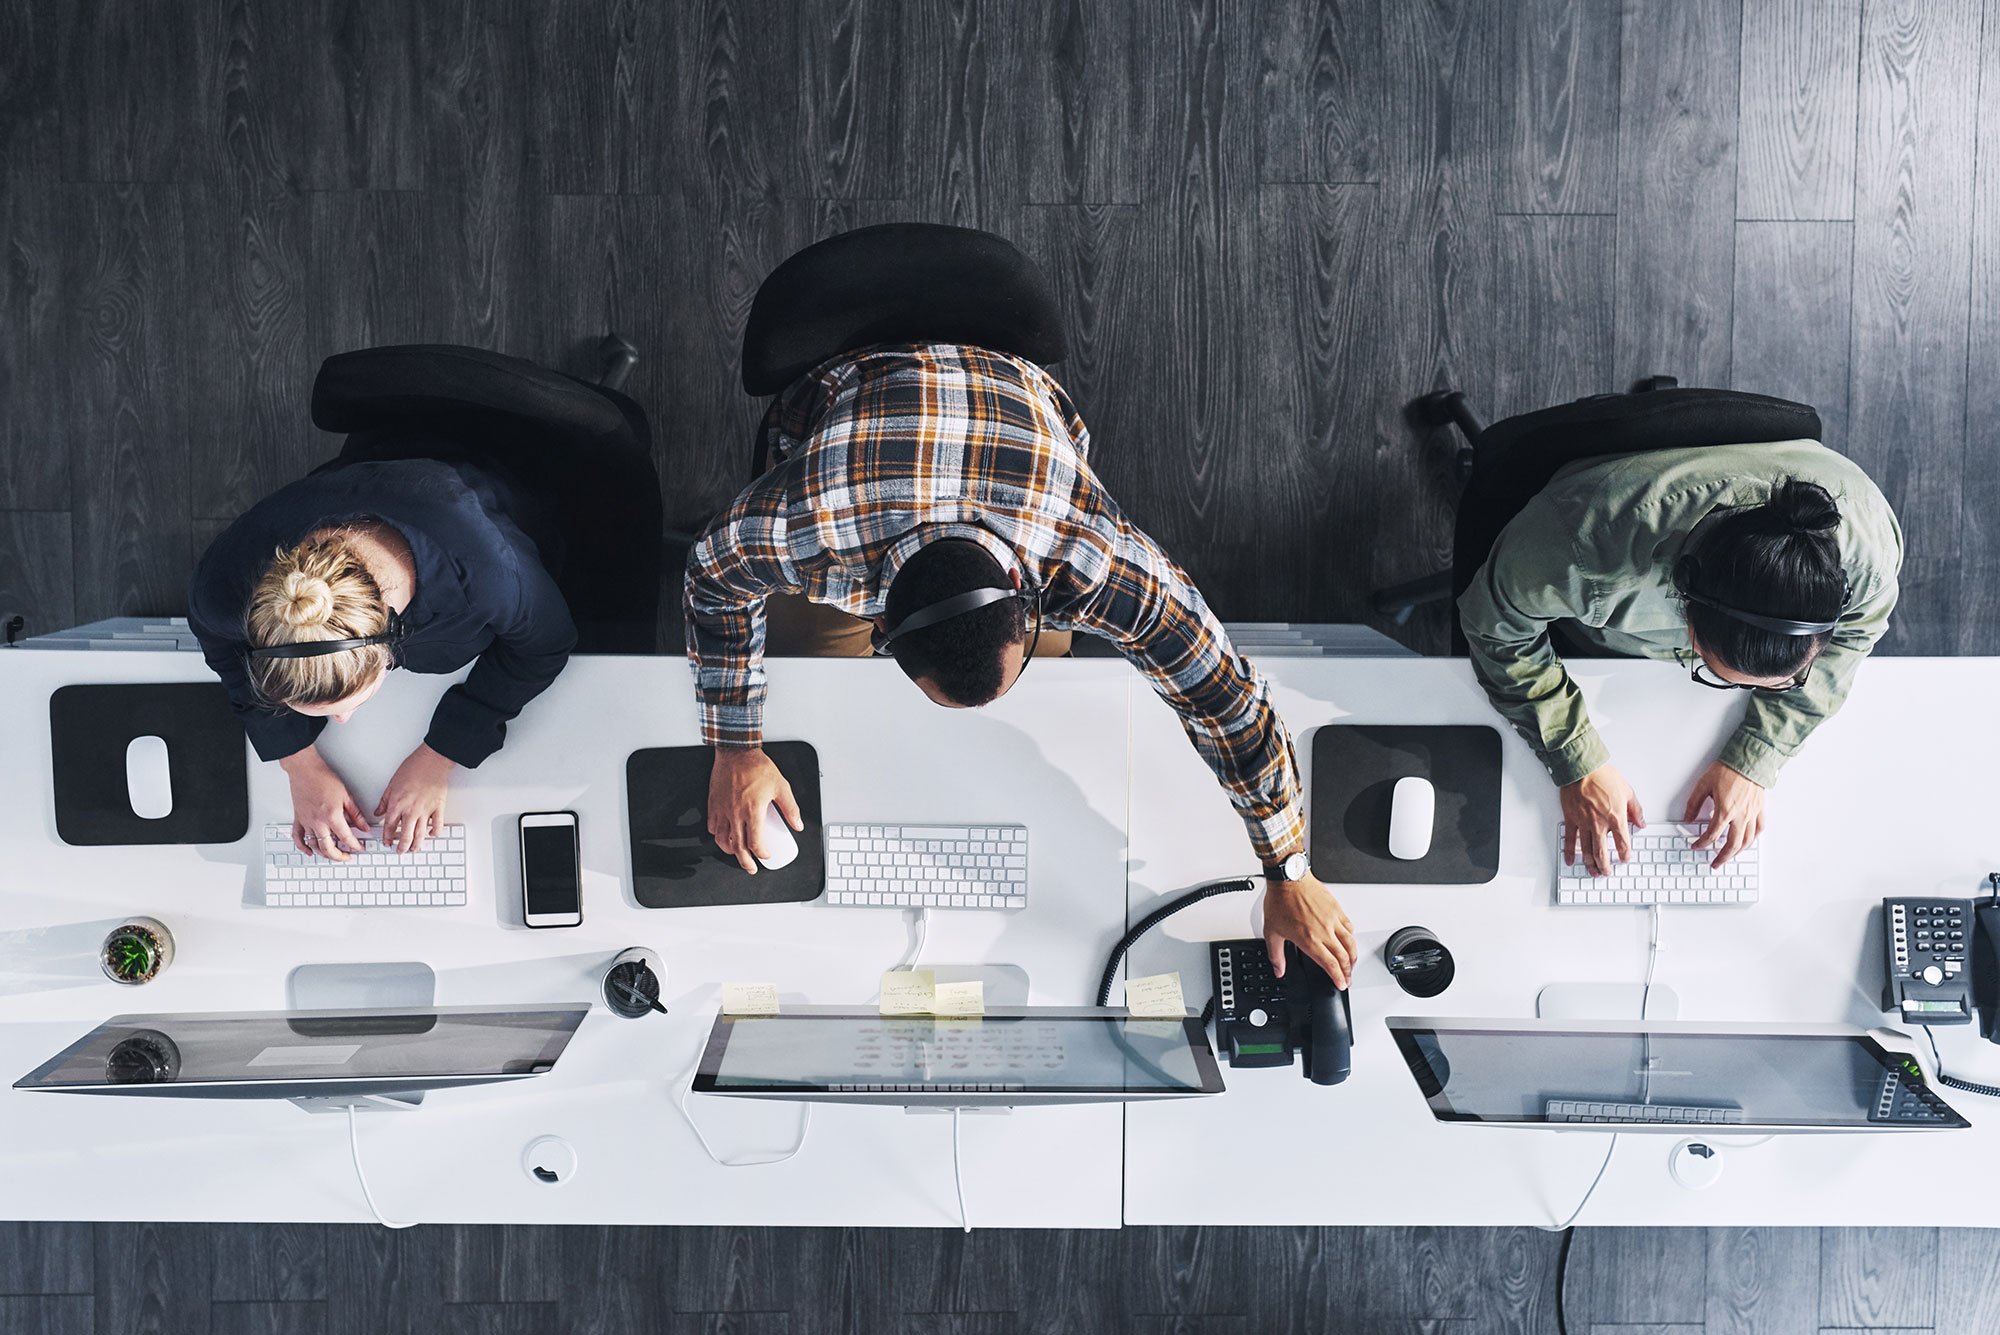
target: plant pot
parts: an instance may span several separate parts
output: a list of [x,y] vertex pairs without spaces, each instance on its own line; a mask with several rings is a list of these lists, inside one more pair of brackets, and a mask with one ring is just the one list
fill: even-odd
[[129,985],[138,985],[151,981],[172,962],[174,951],[173,937],[164,924],[150,917],[135,917],[127,920],[107,935],[100,956],[103,971],[112,981]]

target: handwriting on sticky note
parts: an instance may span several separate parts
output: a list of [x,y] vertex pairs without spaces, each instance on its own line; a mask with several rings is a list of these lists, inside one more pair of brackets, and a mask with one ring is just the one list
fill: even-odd
[[1186,1008],[1178,972],[1127,979],[1125,987],[1125,998],[1128,1011],[1132,1016],[1148,1018],[1180,1018],[1185,1016]]
[[890,970],[881,976],[879,1013],[886,1015],[927,1015],[932,1013],[936,988],[934,974],[931,970]]
[[767,983],[723,983],[721,990],[721,1009],[724,1014],[738,1016],[775,1015],[779,1013],[779,994],[775,985]]
[[934,988],[932,1013],[942,1017],[984,1016],[983,982],[979,980],[937,983]]

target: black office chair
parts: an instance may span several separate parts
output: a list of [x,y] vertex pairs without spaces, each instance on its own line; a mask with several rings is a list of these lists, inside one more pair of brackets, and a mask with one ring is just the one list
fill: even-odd
[[320,368],[312,391],[311,418],[320,429],[348,435],[334,465],[409,457],[471,459],[495,467],[549,506],[553,534],[535,534],[577,625],[582,652],[650,653],[655,650],[662,567],[662,503],[646,417],[637,404],[617,390],[637,356],[630,344],[611,334],[600,347],[606,365],[601,383],[591,384],[517,358],[457,345],[402,345],[359,350],[329,357]]
[[[1375,611],[1402,625],[1417,607],[1456,598],[1467,589],[1505,527],[1564,465],[1585,459],[1659,450],[1820,438],[1822,427],[1816,409],[1791,401],[1738,391],[1680,387],[1672,376],[1652,376],[1629,393],[1599,395],[1482,425],[1460,391],[1446,390],[1427,395],[1419,404],[1423,417],[1432,425],[1454,424],[1465,439],[1454,460],[1461,491],[1454,532],[1451,569],[1379,591],[1370,600]],[[1454,653],[1466,652],[1455,616],[1451,634]]]
[[[741,382],[746,393],[756,396],[776,395],[814,367],[838,355],[876,344],[934,342],[973,345],[1050,366],[1068,355],[1059,310],[1043,275],[1015,245],[991,233],[939,224],[893,223],[848,231],[813,244],[786,259],[760,284],[746,325],[741,358]],[[766,466],[760,442],[752,475]]]

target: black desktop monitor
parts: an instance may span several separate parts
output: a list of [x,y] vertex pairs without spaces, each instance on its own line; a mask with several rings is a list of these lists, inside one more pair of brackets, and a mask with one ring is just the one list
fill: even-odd
[[236,1099],[365,1098],[531,1078],[552,1068],[589,1008],[586,1004],[528,1009],[516,1007],[434,1007],[406,1010],[327,1010],[118,1016],[102,1024],[14,1084],[15,1089],[80,1093]]
[[1592,1128],[1681,1132],[1903,1131],[1965,1128],[1970,1124],[1930,1090],[1915,1059],[1887,1050],[1866,1030],[1833,1024],[1779,1029],[1739,1023],[1558,1021],[1391,1017],[1387,1026],[1436,1119],[1443,1122],[1559,1129]]

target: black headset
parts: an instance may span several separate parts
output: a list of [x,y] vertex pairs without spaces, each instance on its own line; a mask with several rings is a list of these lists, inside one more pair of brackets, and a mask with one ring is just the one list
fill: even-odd
[[1039,622],[1043,604],[1043,587],[1028,576],[1022,562],[1023,588],[988,586],[952,595],[913,611],[883,633],[876,646],[878,651],[888,650],[895,641],[911,633],[1005,600],[1019,599],[1029,604]]
[[390,646],[393,661],[400,661],[402,645],[407,635],[407,626],[401,614],[392,608],[387,611],[387,629],[376,635],[328,640],[302,641],[250,648],[247,655],[252,658],[281,659],[298,659],[316,657],[379,645]]
[[1778,635],[1794,637],[1809,637],[1830,633],[1838,627],[1838,615],[1845,613],[1851,593],[1851,586],[1844,571],[1840,613],[1831,621],[1807,621],[1771,616],[1737,608],[1697,591],[1696,583],[1701,572],[1697,556],[1685,555],[1676,562],[1672,571],[1673,584],[1684,599],[1710,608],[1730,618]]

